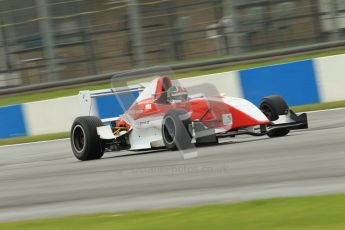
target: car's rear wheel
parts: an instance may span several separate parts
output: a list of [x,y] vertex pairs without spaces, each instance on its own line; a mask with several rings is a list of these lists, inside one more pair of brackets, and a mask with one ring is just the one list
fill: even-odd
[[[260,103],[260,109],[270,121],[274,121],[278,119],[280,115],[287,115],[289,111],[289,108],[286,102],[282,97],[277,95],[267,97],[263,98],[261,102]],[[289,129],[283,128],[279,129],[272,130],[266,134],[270,137],[278,137],[285,136],[289,133]]]
[[96,128],[103,125],[102,121],[98,117],[90,116],[85,116],[81,117],[77,117],[74,122],[71,129],[71,144],[72,150],[76,158],[82,161],[98,159],[103,156],[105,150],[105,146],[100,139],[97,133],[97,129]]
[[189,114],[185,110],[181,109],[175,109],[167,112],[164,117],[162,124],[162,135],[163,141],[167,149],[174,150],[181,150],[191,148],[194,146],[191,142],[192,138],[188,129],[189,124],[191,124],[191,120]]

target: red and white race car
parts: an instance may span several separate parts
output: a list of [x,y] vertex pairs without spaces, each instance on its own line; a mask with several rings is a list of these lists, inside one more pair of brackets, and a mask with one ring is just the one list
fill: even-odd
[[257,136],[267,135],[271,137],[278,137],[287,135],[291,129],[308,129],[307,114],[296,115],[288,106],[282,97],[276,95],[263,98],[259,107],[244,99],[218,95],[207,97],[200,95],[189,95],[186,89],[177,81],[172,81],[168,76],[159,76],[144,88],[130,108],[122,115],[104,122],[94,116],[84,116],[76,118],[71,129],[71,144],[73,152],[76,158],[83,161],[101,158],[106,150],[143,150],[155,148],[166,148],[172,150],[183,150],[192,148],[200,143],[207,143],[211,144],[218,143],[218,139],[224,137],[233,137],[237,135],[247,134]]

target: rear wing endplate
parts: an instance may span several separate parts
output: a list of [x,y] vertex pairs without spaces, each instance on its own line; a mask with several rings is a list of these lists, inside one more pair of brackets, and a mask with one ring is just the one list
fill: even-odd
[[144,90],[145,86],[144,84],[140,84],[138,85],[137,85],[122,87],[112,89],[92,90],[93,91],[88,90],[80,91],[78,96],[79,98],[81,109],[81,116],[89,116],[98,114],[95,111],[95,107],[93,106],[94,98],[99,97],[115,95],[114,96],[124,93],[133,92],[137,92],[141,93]]

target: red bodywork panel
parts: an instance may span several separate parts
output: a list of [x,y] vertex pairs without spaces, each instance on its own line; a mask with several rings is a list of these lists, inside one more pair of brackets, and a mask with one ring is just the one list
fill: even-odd
[[[163,116],[169,110],[178,108],[183,109],[190,113],[192,121],[202,119],[203,123],[207,126],[217,127],[222,128],[228,129],[231,127],[224,127],[224,124],[222,122],[222,115],[231,113],[233,121],[231,129],[239,129],[237,128],[252,126],[264,124],[269,124],[272,122],[262,122],[258,121],[241,111],[225,103],[199,98],[201,99],[197,99],[191,100],[185,103],[175,104],[158,104],[154,103],[152,99],[148,99],[134,104],[131,107],[126,113],[132,117],[135,120],[152,116]],[[123,120],[120,124],[124,125]],[[209,122],[211,121],[219,121],[217,122]]]
[[[222,128],[229,130],[258,125],[270,124],[270,121],[259,121],[253,118],[249,115],[234,107],[222,101],[220,96],[214,98],[218,100],[210,100],[206,98],[199,98],[180,103],[172,104],[156,103],[159,101],[159,97],[172,85],[170,79],[166,77],[161,77],[158,81],[155,91],[150,98],[135,102],[125,114],[130,115],[132,119],[137,120],[143,118],[158,116],[163,116],[169,110],[178,108],[183,109],[190,113],[192,121],[198,120],[202,120],[206,127]],[[223,123],[223,114],[232,114],[232,126],[225,126]],[[122,119],[117,120],[117,126],[127,127],[129,130],[130,125]]]

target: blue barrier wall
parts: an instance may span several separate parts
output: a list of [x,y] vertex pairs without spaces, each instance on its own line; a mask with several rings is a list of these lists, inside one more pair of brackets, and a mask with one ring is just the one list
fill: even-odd
[[[236,93],[239,97],[243,97],[257,105],[262,98],[269,95],[277,94],[283,96],[287,101],[290,106],[342,100],[345,98],[345,94],[342,88],[345,79],[342,74],[345,70],[344,59],[345,61],[345,55],[340,55],[318,59],[308,60],[256,68],[238,71],[228,74],[234,79],[231,87],[223,87],[225,93],[235,89]],[[29,117],[25,117],[30,108],[35,109],[36,113],[45,115],[44,111],[37,111],[37,102],[23,105],[16,105],[0,107],[0,139],[12,137],[31,135],[34,126],[30,122]],[[126,93],[116,96],[109,96],[97,97],[95,100],[95,114],[104,119],[118,116],[134,102],[138,96],[138,92]],[[63,119],[70,119],[65,122],[72,122],[76,115],[76,109],[73,113],[67,109],[63,111]],[[78,106],[77,96],[68,99],[70,106]],[[42,124],[39,117],[34,116],[30,119],[37,119],[35,124]],[[56,99],[48,102],[53,106],[56,106]],[[222,82],[218,84],[232,84],[227,82]],[[64,106],[67,101],[59,102]],[[220,77],[216,78],[219,82]],[[234,91],[229,93],[233,95]],[[34,134],[42,134],[36,132]],[[221,73],[223,75],[228,73]]]
[[291,106],[318,103],[320,102],[315,73],[313,60],[306,60],[295,62],[269,66],[239,71],[241,85],[244,98],[257,105],[263,97],[276,94],[282,96],[287,102]]
[[8,106],[0,107],[0,138],[8,138],[21,136],[25,136],[27,135],[27,131],[24,119],[22,105],[10,105],[12,106]]
[[116,117],[120,115],[131,106],[134,101],[135,101],[139,94],[138,92],[126,92],[128,93],[123,93],[115,95],[96,97],[96,103],[97,107],[98,115],[101,119],[108,118]]

